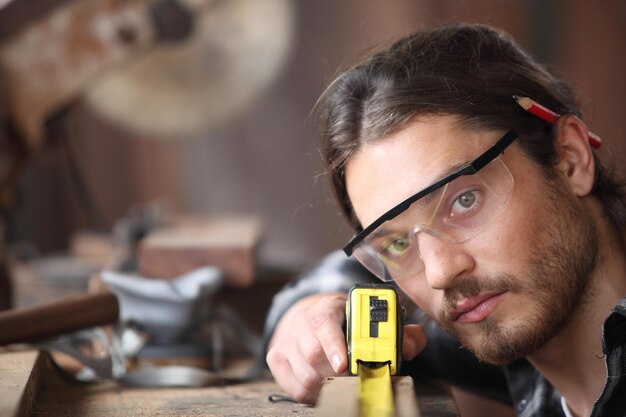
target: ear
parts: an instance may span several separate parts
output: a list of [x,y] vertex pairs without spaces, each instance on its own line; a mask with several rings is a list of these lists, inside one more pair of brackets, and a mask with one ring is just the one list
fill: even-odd
[[588,129],[582,120],[575,116],[570,115],[563,117],[559,121],[557,128],[557,139],[556,143],[558,159],[556,169],[562,173],[566,181],[568,182],[573,193],[580,197],[587,195],[591,192],[595,179],[595,161],[588,140]]

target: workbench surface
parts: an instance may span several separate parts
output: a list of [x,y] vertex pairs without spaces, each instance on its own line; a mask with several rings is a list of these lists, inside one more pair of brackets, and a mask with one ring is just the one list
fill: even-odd
[[[282,393],[268,373],[261,379],[244,383],[217,387],[189,388],[129,388],[112,381],[107,381],[86,385],[68,381],[52,368],[44,355],[32,352],[0,353],[0,416],[83,416],[87,417],[136,416],[209,416],[254,417],[316,416],[316,409],[310,406],[285,401],[269,402],[269,395]],[[418,397],[418,404],[422,417],[452,417],[458,415],[450,398],[431,394]]]
[[224,387],[165,389],[142,389],[122,387],[112,381],[89,387],[70,386],[66,383],[57,381],[47,389],[42,390],[31,416],[87,416],[91,417],[130,416],[230,416],[234,417],[265,416],[314,416],[314,409],[308,406],[286,402],[273,403],[268,400],[268,396],[279,391],[276,385],[269,379]]

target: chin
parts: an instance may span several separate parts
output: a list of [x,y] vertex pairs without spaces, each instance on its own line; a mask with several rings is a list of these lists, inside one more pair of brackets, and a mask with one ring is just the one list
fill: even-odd
[[552,326],[546,326],[547,323],[542,323],[534,319],[525,318],[522,324],[506,326],[490,318],[479,323],[474,323],[465,332],[453,330],[462,345],[469,349],[480,361],[499,366],[505,365],[532,354],[542,348],[556,333],[558,329]]

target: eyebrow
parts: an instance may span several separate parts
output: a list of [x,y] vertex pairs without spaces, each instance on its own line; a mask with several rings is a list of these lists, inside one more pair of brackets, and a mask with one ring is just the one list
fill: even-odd
[[435,177],[435,180],[430,182],[430,184],[426,187],[421,189],[420,191],[424,190],[429,187],[433,184],[438,182],[448,177],[454,173],[466,167],[476,160],[477,156],[468,156],[461,161],[447,167],[446,168],[441,175]]
[[[420,191],[424,190],[432,185],[432,184],[437,183],[446,178],[450,176],[461,169],[466,167],[472,163],[476,158],[469,158],[462,162],[452,165],[445,170],[443,175],[438,176],[435,181],[432,181],[429,186],[421,189]],[[416,201],[419,201],[427,197],[427,195],[421,199]]]
[[383,225],[375,230],[369,235],[365,238],[370,242],[374,241],[383,240],[391,236],[402,234],[406,234],[406,228],[391,227],[389,226],[385,227],[383,223]]
[[[426,195],[420,199],[413,202],[401,215],[409,211],[409,208],[418,206],[422,207],[426,207],[430,204],[434,204],[436,197],[438,198],[442,197],[438,193],[443,191],[446,187],[444,186]],[[398,217],[395,217],[386,221],[372,232],[369,236],[376,238],[384,237],[387,235],[397,232],[403,232],[404,229],[395,228],[388,223]]]

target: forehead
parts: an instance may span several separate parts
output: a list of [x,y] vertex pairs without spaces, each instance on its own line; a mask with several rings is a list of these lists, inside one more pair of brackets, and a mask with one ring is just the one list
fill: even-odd
[[474,159],[499,139],[504,132],[473,128],[460,123],[460,119],[454,116],[425,116],[414,119],[403,129],[375,142],[364,144],[348,161],[345,168],[346,187],[357,217],[364,226],[369,224],[392,207],[462,165]]

